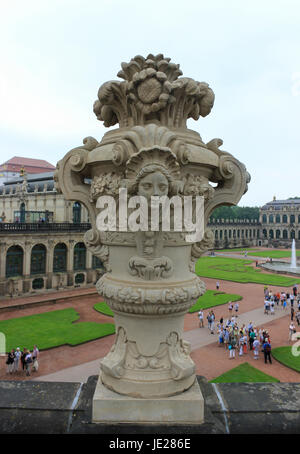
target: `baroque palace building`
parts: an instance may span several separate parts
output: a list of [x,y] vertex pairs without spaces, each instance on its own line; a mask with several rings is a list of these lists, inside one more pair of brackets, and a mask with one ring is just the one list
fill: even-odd
[[[36,174],[25,174],[4,182],[0,187],[0,297],[14,296],[54,290],[93,285],[106,270],[100,260],[88,251],[83,241],[83,235],[90,227],[88,213],[85,207],[78,202],[70,202],[65,200],[62,194],[57,193],[53,179],[53,171]],[[210,220],[208,227],[213,233],[214,239],[213,249],[257,246],[278,247],[290,247],[293,237],[300,246],[300,199],[274,200],[260,208],[260,220],[249,220],[227,219]]]
[[87,209],[78,202],[68,202],[54,189],[53,171],[45,173],[20,176],[5,182],[0,188],[0,297],[34,293],[53,289],[60,289],[92,285],[98,280],[104,269],[100,260],[88,251],[83,241],[83,235],[90,227]]

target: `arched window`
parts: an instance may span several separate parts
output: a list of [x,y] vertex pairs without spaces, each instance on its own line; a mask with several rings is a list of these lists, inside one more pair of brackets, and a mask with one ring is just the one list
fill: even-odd
[[273,215],[270,215],[269,218],[269,223],[273,223],[274,222],[274,218]]
[[298,215],[298,223],[300,223],[300,215]]
[[79,242],[81,243],[77,243],[74,248],[74,262],[73,267],[75,271],[78,270],[84,270],[86,267],[86,248],[83,242]]
[[240,230],[238,230],[237,233],[237,237],[240,238]]
[[267,221],[267,216],[264,214],[262,217],[262,223],[266,223]]
[[270,229],[269,232],[269,238],[272,239],[274,238],[274,234],[273,229]]
[[300,229],[298,232],[298,238],[300,241]]
[[277,214],[276,217],[276,223],[280,223],[281,222],[280,219],[280,215]]
[[291,215],[290,218],[290,222],[291,224],[295,223],[295,215]]
[[280,237],[280,231],[278,228],[276,231],[276,239],[279,239]]
[[218,239],[218,232],[216,229],[215,234],[215,239]]
[[283,239],[287,239],[288,238],[288,234],[287,230],[283,230]]
[[263,237],[266,238],[267,238],[267,230],[265,229],[263,229]]
[[73,205],[73,223],[80,223],[81,221],[81,204],[79,202],[75,202]]
[[293,230],[291,230],[291,239],[295,239],[295,231]]
[[221,229],[220,231],[220,239],[222,239],[223,235],[223,231]]
[[46,247],[42,244],[37,244],[32,248],[31,255],[31,262],[30,273],[33,274],[44,274],[46,271]]
[[53,261],[53,272],[65,272],[67,268],[67,246],[63,243],[59,243],[55,246],[54,250]]
[[231,238],[232,234],[231,230],[229,230],[229,238]]
[[6,277],[22,276],[23,272],[23,254],[24,256],[23,249],[19,246],[12,246],[7,250],[6,259]]
[[282,219],[282,223],[287,223],[287,215],[283,215]]

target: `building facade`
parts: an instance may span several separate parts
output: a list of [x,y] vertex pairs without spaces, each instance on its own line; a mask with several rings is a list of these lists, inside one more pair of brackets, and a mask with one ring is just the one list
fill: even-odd
[[0,189],[0,297],[14,296],[51,290],[84,286],[95,283],[104,271],[104,267],[100,260],[87,249],[83,241],[83,235],[90,227],[87,209],[79,203],[67,201],[54,189],[53,172],[34,175],[28,175],[23,178],[19,177],[4,184]]
[[274,247],[285,247],[295,239],[297,245],[300,246],[300,199],[297,198],[284,200],[278,200],[274,197],[273,201],[266,204],[260,209],[260,218],[262,245],[271,245]]

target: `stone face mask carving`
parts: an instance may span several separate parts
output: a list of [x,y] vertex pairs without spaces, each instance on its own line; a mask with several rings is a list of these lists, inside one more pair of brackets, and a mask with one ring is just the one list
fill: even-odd
[[213,139],[205,145],[198,133],[187,128],[186,123],[189,118],[196,120],[209,114],[214,104],[214,93],[207,83],[183,77],[179,66],[161,54],[155,56],[151,54],[146,57],[136,56],[128,63],[122,63],[122,70],[117,74],[124,81],[108,81],[100,87],[94,109],[96,117],[108,127],[119,123],[119,128],[107,132],[100,142],[90,137],[84,139],[83,145],[70,151],[57,165],[55,179],[58,190],[62,191],[66,199],[82,202],[90,212],[91,228],[84,236],[85,243],[92,253],[101,259],[108,272],[97,281],[97,290],[115,313],[116,339],[114,346],[101,363],[100,381],[108,388],[121,394],[144,398],[170,396],[181,393],[191,387],[195,380],[195,366],[189,355],[189,346],[183,337],[183,316],[205,291],[204,283],[192,272],[192,265],[213,243],[212,233],[206,228],[203,240],[193,243],[185,241],[184,232],[140,231],[135,233],[115,231],[101,232],[97,231],[96,220],[99,210],[96,205],[98,197],[103,195],[114,197],[118,209],[119,188],[128,188],[128,197],[143,196],[148,200],[154,195],[177,196],[182,200],[187,196],[204,196],[204,224],[206,225],[211,212],[220,205],[236,205],[246,190],[250,177],[243,164],[227,152],[221,150],[222,139]]

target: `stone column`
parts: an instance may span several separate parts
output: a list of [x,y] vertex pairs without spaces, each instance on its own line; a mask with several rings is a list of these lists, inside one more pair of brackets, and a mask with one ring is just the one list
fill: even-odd
[[68,286],[70,286],[74,285],[74,278],[73,274],[74,262],[74,240],[69,240],[68,252],[67,257],[67,277],[68,283],[67,281]]

